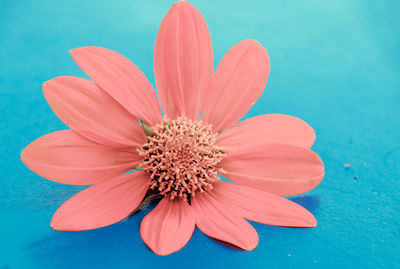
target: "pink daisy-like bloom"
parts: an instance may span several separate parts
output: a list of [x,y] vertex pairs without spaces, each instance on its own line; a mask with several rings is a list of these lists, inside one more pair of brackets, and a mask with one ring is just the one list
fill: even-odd
[[[260,96],[266,84],[270,68],[268,52],[255,40],[245,40],[232,47],[223,58],[214,73],[211,40],[207,26],[200,12],[188,2],[176,2],[162,21],[156,40],[154,56],[154,69],[159,99],[165,115],[162,116],[156,93],[143,73],[125,57],[113,51],[98,47],[82,47],[70,51],[74,60],[93,81],[76,77],[58,77],[44,83],[43,88],[45,97],[57,116],[72,129],[59,131],[40,137],[25,148],[21,154],[22,161],[32,170],[41,176],[60,183],[76,185],[93,185],[73,196],[58,209],[51,220],[51,228],[63,231],[79,231],[99,228],[119,222],[130,215],[151,194],[162,198],[151,212],[145,216],[141,224],[140,233],[145,244],[158,255],[167,255],[179,250],[189,241],[196,226],[206,235],[245,250],[253,250],[258,244],[258,234],[246,220],[272,225],[291,227],[315,227],[317,223],[313,215],[303,207],[282,197],[304,193],[317,186],[324,176],[324,166],[317,154],[310,150],[315,138],[314,130],[303,121],[295,117],[275,114],[257,116],[237,123]],[[219,174],[226,176],[234,183],[219,180]]]

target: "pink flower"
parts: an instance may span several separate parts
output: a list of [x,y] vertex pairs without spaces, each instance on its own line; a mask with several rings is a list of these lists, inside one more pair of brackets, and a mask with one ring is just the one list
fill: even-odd
[[[154,59],[154,70],[160,103],[166,115],[163,119],[156,94],[144,74],[129,60],[116,52],[101,47],[84,47],[71,50],[72,58],[93,81],[76,77],[57,77],[43,84],[44,96],[56,114],[71,130],[56,131],[39,138],[26,147],[21,154],[22,161],[32,170],[41,176],[60,183],[78,185],[94,184],[66,201],[53,216],[51,226],[54,230],[75,231],[94,229],[113,224],[129,216],[150,192],[163,197],[156,207],[143,219],[140,230],[141,236],[148,247],[159,255],[166,255],[181,249],[189,241],[196,226],[208,236],[234,245],[245,250],[252,250],[258,245],[258,234],[245,219],[271,225],[294,227],[315,227],[317,222],[313,215],[301,206],[280,196],[301,194],[317,186],[324,176],[324,168],[321,159],[310,149],[316,137],[313,129],[303,121],[295,117],[284,115],[261,115],[236,123],[260,96],[266,84],[270,68],[268,52],[255,40],[245,40],[232,47],[220,62],[214,74],[212,48],[208,28],[200,12],[188,2],[181,1],[174,4],[162,22],[156,39]],[[220,181],[218,174],[223,174],[235,183]],[[141,171],[125,173],[134,169]],[[202,120],[197,119],[202,111]]]

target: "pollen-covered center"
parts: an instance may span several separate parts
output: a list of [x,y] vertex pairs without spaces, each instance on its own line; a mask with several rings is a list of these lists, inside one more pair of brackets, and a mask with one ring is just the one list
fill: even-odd
[[142,147],[138,149],[139,155],[145,160],[141,165],[144,171],[150,174],[151,182],[150,188],[157,191],[162,195],[170,195],[171,199],[178,197],[186,200],[197,193],[211,190],[213,183],[219,180],[218,173],[221,172],[216,166],[225,154],[222,149],[216,145],[217,134],[212,131],[211,125],[205,124],[201,121],[193,121],[185,117],[180,117],[175,120],[164,119],[163,123],[157,125],[152,127],[153,136],[147,136],[147,142]]

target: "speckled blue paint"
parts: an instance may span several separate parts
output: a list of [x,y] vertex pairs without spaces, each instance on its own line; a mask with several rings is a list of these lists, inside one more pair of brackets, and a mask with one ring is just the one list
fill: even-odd
[[[153,48],[158,26],[173,1],[138,1],[134,0],[96,1],[26,1],[0,0],[0,265],[0,269],[29,268],[288,268],[399,268],[400,210],[399,194],[400,156],[400,22],[398,15],[399,1],[330,0],[290,1],[227,1],[197,0],[193,2],[205,16],[211,32],[216,64],[231,46],[242,39],[255,38],[268,49],[271,60],[271,73],[265,92],[246,117],[268,113],[283,113],[297,116],[307,121],[316,131],[318,138],[313,148],[323,158],[326,168],[325,180],[314,190],[294,200],[311,210],[320,222],[316,229],[293,229],[254,224],[260,235],[260,246],[253,252],[242,252],[225,247],[208,238],[197,230],[189,243],[182,251],[167,257],[157,257],[141,242],[139,228],[143,212],[110,227],[92,231],[73,233],[56,232],[49,228],[50,217],[60,204],[82,188],[54,183],[41,178],[30,171],[20,162],[19,153],[25,146],[39,136],[65,127],[53,114],[42,95],[41,86],[44,81],[59,75],[85,76],[68,55],[68,49],[86,45],[97,45],[115,50],[127,56],[139,66],[154,85],[152,61]],[[352,164],[348,170],[343,167],[345,163]]]

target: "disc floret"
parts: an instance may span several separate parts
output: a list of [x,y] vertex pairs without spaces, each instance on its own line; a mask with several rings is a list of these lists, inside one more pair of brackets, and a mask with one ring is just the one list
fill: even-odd
[[152,127],[152,135],[147,137],[147,141],[142,147],[138,148],[139,155],[144,159],[142,165],[144,171],[150,174],[151,182],[150,189],[157,191],[161,195],[165,196],[169,195],[171,199],[178,197],[186,200],[198,192],[210,191],[214,182],[219,180],[218,173],[223,172],[216,166],[226,154],[221,147],[217,146],[216,142],[218,134],[214,133],[210,124],[206,124],[201,121],[194,121],[182,116],[174,120],[170,120],[165,117],[163,122]]

